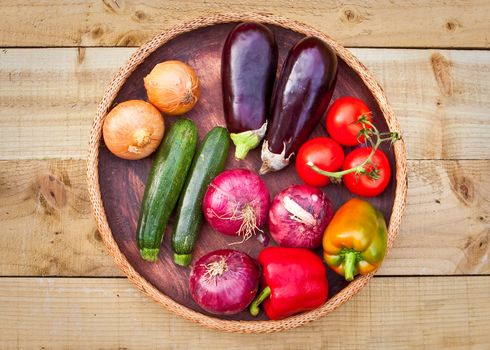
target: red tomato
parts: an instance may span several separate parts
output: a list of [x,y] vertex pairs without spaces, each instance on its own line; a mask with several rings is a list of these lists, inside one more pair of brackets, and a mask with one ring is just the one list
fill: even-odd
[[[372,162],[376,165],[379,175],[379,179],[372,179],[366,174],[360,174],[356,175],[355,172],[342,176],[342,181],[349,191],[355,194],[367,197],[371,197],[379,195],[385,190],[389,183],[391,175],[391,169],[387,156],[379,149],[377,149],[372,158]],[[345,158],[343,166],[343,170],[355,167],[359,165],[368,158],[372,148],[370,147],[356,149],[348,154]],[[365,166],[366,171],[371,171],[374,167],[369,164]]]
[[[361,100],[357,98],[349,96],[345,96],[336,100],[329,109],[326,116],[326,125],[329,136],[340,144],[347,146],[355,146],[365,141],[364,137],[358,138],[359,131],[362,129],[362,125],[357,122],[359,117],[363,115],[368,116],[368,120],[372,122],[371,112],[365,103]],[[366,125],[367,129],[372,127]]]
[[301,146],[301,147],[296,158],[296,169],[299,176],[305,184],[318,187],[325,186],[330,183],[329,178],[314,171],[308,164],[310,162],[319,168],[326,171],[332,172],[340,169],[344,160],[344,153],[340,145],[330,138],[324,137],[317,137],[309,140]]

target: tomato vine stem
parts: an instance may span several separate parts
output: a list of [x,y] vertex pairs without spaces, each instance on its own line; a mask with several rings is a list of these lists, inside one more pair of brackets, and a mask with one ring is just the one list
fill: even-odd
[[[318,167],[311,161],[307,163],[315,172],[328,177],[332,182],[337,183],[341,181],[341,177],[350,173],[354,173],[357,175],[365,174],[374,180],[379,179],[379,172],[376,165],[372,162],[372,158],[379,147],[383,142],[390,141],[392,144],[401,139],[401,135],[397,132],[386,132],[380,133],[379,131],[370,120],[372,117],[370,113],[361,115],[356,122],[361,124],[363,128],[359,131],[358,138],[359,139],[364,136],[366,140],[371,146],[371,151],[368,157],[359,165],[342,171],[335,172],[331,172],[323,170]],[[366,165],[371,165],[372,169],[368,171],[366,169]]]

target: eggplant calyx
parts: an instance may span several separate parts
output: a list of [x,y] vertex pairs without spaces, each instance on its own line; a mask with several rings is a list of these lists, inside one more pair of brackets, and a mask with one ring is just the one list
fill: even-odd
[[236,147],[235,154],[236,159],[244,160],[250,150],[255,148],[259,145],[265,134],[267,127],[267,121],[258,129],[253,130],[249,130],[239,133],[231,133],[230,137]]
[[259,175],[263,175],[272,171],[277,171],[282,169],[288,165],[291,157],[294,156],[292,152],[286,159],[285,154],[286,145],[284,144],[282,152],[280,154],[276,154],[270,151],[268,145],[268,140],[264,140],[262,147],[261,158],[263,163],[259,171]]

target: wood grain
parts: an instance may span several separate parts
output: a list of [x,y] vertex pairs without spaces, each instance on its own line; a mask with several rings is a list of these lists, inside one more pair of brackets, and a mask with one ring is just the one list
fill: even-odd
[[50,349],[101,349],[196,348],[225,349],[243,348],[245,343],[247,349],[315,349],[366,348],[389,349],[423,348],[434,349],[488,348],[490,344],[490,325],[488,295],[490,287],[490,276],[475,277],[399,278],[374,278],[366,288],[349,302],[328,316],[295,330],[267,335],[252,335],[230,334],[209,330],[173,315],[148,299],[124,279],[0,278],[0,348],[5,349],[23,348]]
[[[64,48],[60,49],[0,49],[0,154],[0,159],[85,158],[90,127],[98,102],[112,76],[134,50],[127,48],[83,48],[77,49]],[[421,50],[391,49],[352,49],[353,53],[368,67],[384,88],[399,120],[405,137],[409,159],[490,159],[490,149],[485,144],[490,131],[490,116],[488,110],[490,103],[490,51]]]
[[85,163],[81,161],[66,161],[52,160],[48,161],[0,161],[0,275],[33,275],[37,276],[54,275],[83,275],[116,276],[121,274],[116,268],[112,259],[105,251],[92,214],[86,186]]
[[[85,179],[85,165],[83,161],[62,160],[0,161],[0,252],[0,276],[121,276],[120,272],[105,251],[91,214]],[[393,248],[379,271],[378,275],[425,275],[490,274],[490,185],[487,177],[490,172],[490,161],[471,161],[409,161],[409,180],[408,201],[400,232]],[[60,208],[50,194],[50,187],[58,190],[52,193],[65,192],[66,204]],[[48,186],[41,189],[41,182],[51,176],[56,180],[47,182]]]
[[490,187],[487,176],[490,172],[490,161],[409,161],[409,184],[407,206],[402,222],[401,231],[395,243],[395,247],[388,257],[389,264],[384,265],[379,272],[383,274],[397,275],[402,274],[457,274],[490,273]]
[[111,0],[67,1],[62,2],[50,0],[41,2],[30,0],[15,1],[1,0],[0,7],[3,19],[0,23],[0,46],[138,46],[154,35],[165,29],[193,18],[219,12],[240,12],[247,11],[272,13],[307,23],[328,34],[346,46],[399,47],[489,47],[490,13],[490,3],[484,0],[474,0],[470,2],[454,2],[413,0],[409,2],[375,1],[315,1],[301,2],[274,0],[254,0],[245,3],[237,0],[197,1],[186,0],[177,2],[152,0],[140,1]]
[[[7,47],[80,46],[135,46],[164,29],[194,17],[220,11],[267,11],[302,21],[328,33],[345,45],[356,47],[446,47],[489,48],[490,2],[483,0],[446,2],[372,0],[287,2],[278,0],[228,1],[109,0],[69,1],[0,0],[0,68],[0,163],[0,276],[120,276],[120,272],[103,248],[89,209],[85,178],[85,153],[91,121],[97,104],[110,78],[135,49],[129,48],[103,48],[16,49]],[[0,278],[0,349],[78,349],[200,348],[231,349],[241,347],[260,349],[386,348],[391,349],[421,348],[490,349],[488,293],[490,285],[489,276],[376,278],[358,296],[328,317],[296,330],[272,335],[235,335],[210,331],[172,315],[143,296],[123,278]],[[410,157],[408,204],[401,232],[378,275],[490,274],[490,189],[488,182],[490,152],[486,146],[490,123],[490,51],[366,49],[351,49],[365,63],[384,87],[402,125]]]

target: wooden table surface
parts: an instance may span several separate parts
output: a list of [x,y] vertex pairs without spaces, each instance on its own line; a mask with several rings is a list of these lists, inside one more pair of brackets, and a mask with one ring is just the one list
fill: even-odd
[[[213,349],[248,348],[289,349],[380,348],[490,348],[490,151],[488,139],[490,132],[490,1],[319,1],[251,0],[245,5],[237,0],[199,1],[132,1],[116,0],[58,1],[0,0],[0,349],[86,349],[209,348]],[[400,121],[408,152],[409,182],[407,206],[400,233],[394,247],[374,279],[359,295],[329,316],[295,330],[269,335],[238,335],[209,330],[171,314],[139,292],[126,280],[105,250],[92,217],[85,178],[86,145],[96,106],[113,74],[137,46],[164,29],[191,18],[220,11],[253,11],[274,13],[302,21],[324,31],[351,49],[380,81]]]

